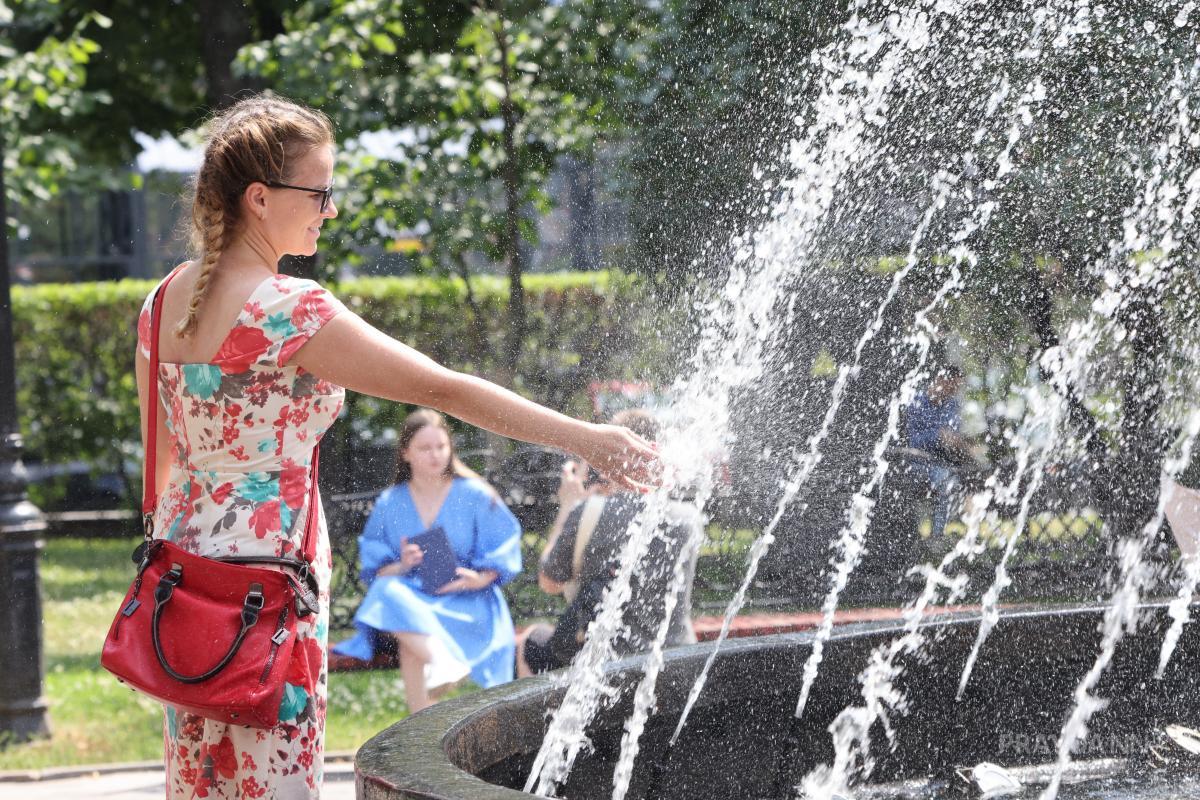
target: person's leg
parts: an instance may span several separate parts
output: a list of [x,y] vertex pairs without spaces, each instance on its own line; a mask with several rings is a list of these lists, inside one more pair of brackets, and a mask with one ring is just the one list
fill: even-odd
[[518,635],[516,641],[517,667],[517,677],[529,677],[535,674],[527,659],[526,648],[526,642],[531,641],[538,646],[543,646],[550,639],[554,630],[551,626],[544,624],[536,624],[526,629],[523,633]]
[[950,469],[942,466],[935,466],[930,471],[930,480],[935,492],[934,511],[931,529],[931,538],[937,539],[942,536],[948,522],[954,488],[954,476]]
[[427,635],[409,632],[399,632],[394,634],[397,642],[401,674],[404,682],[406,699],[410,714],[421,710],[432,704],[426,685],[425,674],[425,667],[432,659]]

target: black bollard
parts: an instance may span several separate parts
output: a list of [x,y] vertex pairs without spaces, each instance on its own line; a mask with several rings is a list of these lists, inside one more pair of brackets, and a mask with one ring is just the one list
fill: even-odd
[[12,322],[3,164],[3,142],[0,138],[0,599],[0,640],[5,643],[0,649],[0,741],[23,741],[48,734],[47,704],[42,694],[43,672],[41,589],[38,564],[46,525],[40,510],[28,500],[26,475],[21,459],[22,443],[16,412],[15,355]]

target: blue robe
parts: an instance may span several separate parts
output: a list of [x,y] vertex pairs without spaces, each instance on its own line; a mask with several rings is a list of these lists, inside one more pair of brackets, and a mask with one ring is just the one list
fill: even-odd
[[365,660],[373,658],[375,639],[379,632],[413,632],[438,638],[455,657],[469,667],[473,681],[486,688],[514,679],[515,636],[512,618],[500,587],[521,571],[521,531],[519,523],[505,505],[480,480],[456,477],[433,525],[442,527],[461,565],[475,570],[496,570],[499,575],[497,582],[482,590],[433,595],[422,592],[420,579],[413,575],[375,577],[379,568],[400,559],[401,538],[415,536],[425,531],[406,483],[383,490],[359,540],[362,579],[369,588],[355,616],[356,636],[331,648],[334,652]]

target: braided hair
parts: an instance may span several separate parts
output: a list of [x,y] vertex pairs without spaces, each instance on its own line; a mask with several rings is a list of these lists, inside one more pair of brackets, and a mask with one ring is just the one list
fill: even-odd
[[199,313],[209,289],[213,270],[223,251],[230,243],[241,222],[240,200],[247,187],[254,182],[287,182],[290,165],[313,149],[334,143],[332,124],[324,114],[270,93],[263,93],[242,99],[210,120],[203,161],[194,182],[191,221],[191,241],[199,262],[199,275],[193,287],[185,314],[175,329],[176,336],[188,337],[196,330]]

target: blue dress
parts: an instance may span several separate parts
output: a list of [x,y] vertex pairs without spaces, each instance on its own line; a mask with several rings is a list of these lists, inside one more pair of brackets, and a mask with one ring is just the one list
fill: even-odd
[[376,635],[381,632],[413,632],[437,638],[457,660],[469,667],[472,679],[481,686],[490,687],[514,679],[515,636],[512,618],[500,587],[521,572],[521,525],[503,503],[480,480],[456,477],[432,525],[442,527],[461,565],[475,570],[496,570],[499,580],[481,590],[434,595],[423,592],[420,579],[413,575],[375,577],[379,568],[400,559],[400,540],[426,531],[406,483],[383,490],[359,540],[362,579],[369,589],[355,615],[356,636],[333,647],[334,652],[365,660],[373,658]]

